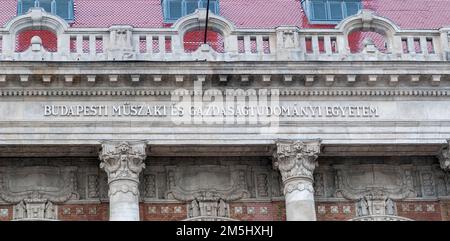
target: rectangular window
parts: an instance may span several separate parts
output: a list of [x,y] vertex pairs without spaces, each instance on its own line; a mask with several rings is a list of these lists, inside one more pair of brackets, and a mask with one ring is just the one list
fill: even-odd
[[[180,18],[187,15],[194,13],[198,8],[206,9],[208,0],[163,0],[163,4],[164,22],[174,22]],[[219,14],[219,0],[210,0],[209,10],[215,14]]]
[[361,0],[306,0],[302,2],[302,5],[305,10],[310,21],[314,23],[315,22],[329,24],[336,24],[343,19],[349,16],[356,14],[361,8]]
[[74,5],[73,0],[17,0],[17,14],[20,15],[25,14],[33,7],[39,7],[43,8],[46,12],[54,14],[66,20],[73,20],[73,11]]

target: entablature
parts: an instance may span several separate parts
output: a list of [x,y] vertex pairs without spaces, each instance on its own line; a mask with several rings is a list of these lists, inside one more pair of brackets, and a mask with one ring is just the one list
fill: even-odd
[[[85,95],[112,95],[116,92],[120,95],[171,95],[175,89],[192,87],[196,81],[206,86],[224,90],[229,88],[240,89],[251,89],[249,88],[276,90],[280,95],[319,96],[338,95],[347,96],[447,96],[450,77],[450,70],[446,62],[430,62],[425,65],[419,62],[340,62],[330,61],[319,65],[315,62],[299,61],[271,62],[187,62],[111,62],[57,62],[53,63],[45,62],[38,63],[32,62],[0,62],[0,83],[2,95],[77,95],[79,90],[87,91]],[[10,91],[22,91],[21,94],[6,94]],[[34,94],[29,91],[37,91],[40,93]],[[125,90],[130,90],[121,94]]]

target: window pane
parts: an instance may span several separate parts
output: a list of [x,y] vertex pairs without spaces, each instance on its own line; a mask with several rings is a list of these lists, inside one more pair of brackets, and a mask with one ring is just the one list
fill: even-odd
[[326,10],[325,5],[325,3],[321,1],[315,1],[311,3],[312,14],[313,20],[326,20],[327,18]]
[[358,2],[346,2],[345,5],[346,3],[347,14],[346,12],[347,16],[355,15],[358,12],[360,7],[360,3]]
[[186,14],[191,14],[191,13],[195,12],[195,11],[198,7],[198,1],[196,0],[188,0],[190,1],[186,1]]
[[331,20],[341,20],[343,19],[342,8],[342,4],[339,2],[329,2],[329,4],[330,16]]
[[219,10],[218,6],[217,1],[210,1],[210,11],[211,11],[216,14],[218,14],[218,8]]
[[68,19],[69,18],[68,14],[69,8],[69,0],[56,0],[56,14],[62,18],[64,19]]
[[199,0],[199,4],[200,8],[207,8],[207,0],[202,0],[204,1],[200,0]]
[[27,13],[30,8],[34,7],[34,0],[22,0],[22,12],[23,14]]
[[174,0],[176,1],[169,1],[168,3],[169,7],[168,12],[169,14],[168,18],[172,20],[175,20],[181,17],[182,15],[182,2],[180,1]]
[[39,7],[43,8],[46,12],[51,13],[51,0],[39,0]]
[[[207,8],[207,0],[163,0],[164,14],[164,20],[172,22],[186,15],[194,13],[198,8]],[[218,14],[219,6],[219,0],[210,0],[210,10],[214,13]]]

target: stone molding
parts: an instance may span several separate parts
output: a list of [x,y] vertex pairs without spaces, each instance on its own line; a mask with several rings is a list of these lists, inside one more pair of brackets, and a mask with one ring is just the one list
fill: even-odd
[[[331,96],[403,96],[426,97],[450,96],[450,90],[424,89],[394,89],[368,89],[360,90],[352,88],[337,90],[322,90],[318,89],[312,90],[296,90],[291,88],[289,89],[281,89],[279,92],[280,96],[307,96],[305,97],[316,96],[322,97]],[[75,89],[71,90],[65,89],[46,90],[34,89],[27,90],[19,89],[10,89],[0,90],[0,96],[8,96],[12,97],[19,96],[169,96],[173,94],[171,90],[144,89],[146,90],[132,89],[102,89],[96,90],[91,88],[89,89]],[[200,94],[189,90],[189,95],[195,96]]]
[[307,191],[311,193],[314,193],[314,189],[312,183],[308,181],[303,180],[300,180],[296,181],[291,181],[287,184],[285,186],[285,194],[291,193],[295,191]]
[[[107,174],[109,184],[118,180],[128,180],[139,183],[139,175],[145,167],[144,161],[146,158],[146,144],[143,142],[116,142],[106,141],[102,143],[102,148],[99,155],[101,161],[100,168],[104,170]],[[131,191],[126,188],[121,187],[116,191]]]

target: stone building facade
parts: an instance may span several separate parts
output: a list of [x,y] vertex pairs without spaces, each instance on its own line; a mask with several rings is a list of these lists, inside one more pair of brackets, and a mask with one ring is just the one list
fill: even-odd
[[[78,26],[76,8],[74,24],[40,8],[33,8],[19,16],[11,16],[0,28],[0,220],[268,220],[450,220],[450,67],[449,21],[428,29],[403,28],[396,22],[372,9],[363,9],[328,28],[310,27],[304,28],[281,18],[275,27],[244,27],[223,14],[208,13],[210,33],[217,35],[216,43],[198,44],[182,39],[185,34],[205,27],[207,11],[199,9],[164,27],[126,25],[122,21],[105,26]],[[23,31],[39,31],[55,35],[54,49],[50,48],[49,38],[33,32],[24,43],[18,37]],[[361,45],[357,52],[352,51],[351,34],[358,31]]]

